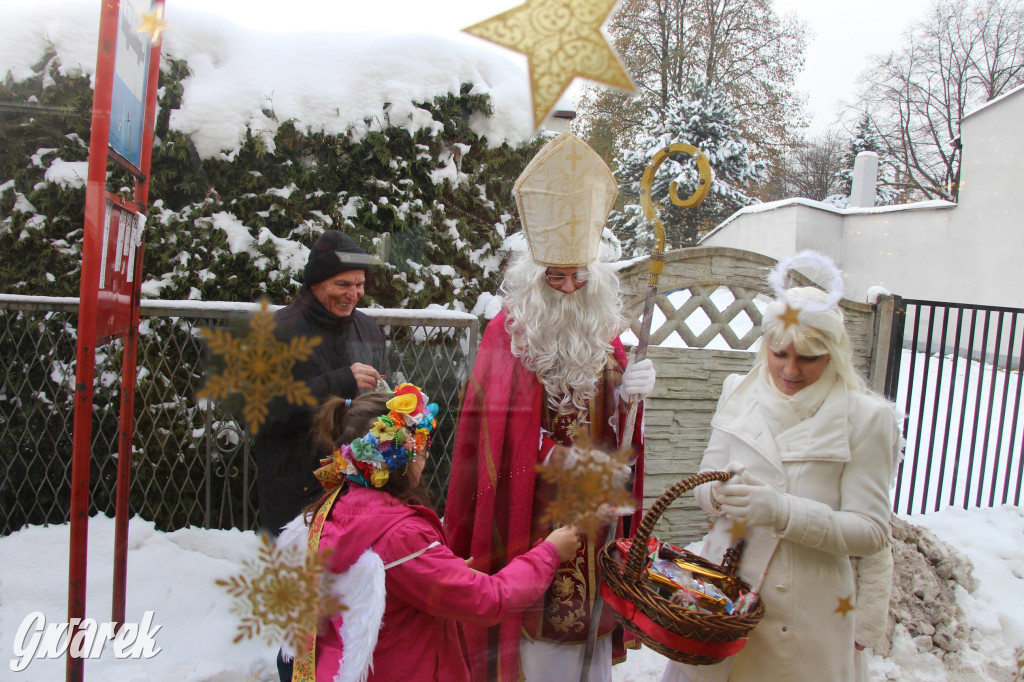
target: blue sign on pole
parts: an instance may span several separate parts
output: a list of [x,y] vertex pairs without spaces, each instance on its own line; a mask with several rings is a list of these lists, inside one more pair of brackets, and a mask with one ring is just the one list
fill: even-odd
[[154,0],[121,0],[118,22],[115,68],[112,90],[109,147],[138,170],[141,164],[143,129],[151,41],[149,33],[137,31],[142,22],[142,11],[153,12]]

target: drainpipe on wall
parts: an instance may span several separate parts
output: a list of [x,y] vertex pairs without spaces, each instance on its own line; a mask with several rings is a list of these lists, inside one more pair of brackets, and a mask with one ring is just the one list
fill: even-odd
[[852,183],[852,188],[848,207],[874,207],[878,165],[878,156],[876,152],[864,151],[858,154],[855,160]]

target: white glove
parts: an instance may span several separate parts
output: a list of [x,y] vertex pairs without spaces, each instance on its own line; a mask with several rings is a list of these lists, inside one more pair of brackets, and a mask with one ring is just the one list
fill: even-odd
[[744,471],[714,490],[714,497],[720,506],[722,512],[737,521],[753,526],[768,526],[780,532],[788,525],[790,509],[788,496],[776,490],[763,481]]
[[[716,480],[698,487],[698,491],[706,486],[711,505],[718,514],[722,512],[719,499],[719,491],[721,487],[726,482]],[[738,462],[729,462],[723,471],[730,473],[735,477],[743,473],[745,469],[745,465]]]
[[645,359],[635,363],[632,358],[623,372],[621,385],[619,390],[620,396],[624,402],[630,402],[632,397],[636,396],[638,400],[643,400],[653,389],[656,375],[653,363],[650,359]]

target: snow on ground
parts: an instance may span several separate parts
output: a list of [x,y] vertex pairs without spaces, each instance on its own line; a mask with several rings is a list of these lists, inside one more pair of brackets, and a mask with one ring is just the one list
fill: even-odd
[[[162,651],[150,660],[116,660],[109,645],[102,658],[85,662],[86,679],[134,682],[255,682],[276,680],[275,646],[250,639],[233,645],[238,621],[231,611],[231,597],[213,581],[241,572],[240,561],[255,557],[259,541],[255,533],[232,530],[185,529],[167,533],[156,531],[151,523],[136,518],[130,522],[129,540],[127,621],[140,622],[146,610],[154,611],[153,623],[162,626],[153,639]],[[968,677],[949,676],[934,654],[918,652],[906,632],[898,634],[889,658],[872,657],[869,667],[874,681],[939,682],[968,679],[978,682],[1005,682],[1011,679],[1014,649],[1024,646],[1024,513],[1019,507],[1005,506],[994,509],[951,509],[904,518],[930,529],[941,539],[958,548],[972,560],[979,585],[972,595],[962,591],[957,597],[964,611],[969,638],[963,655],[964,663],[974,672]],[[0,681],[43,682],[64,680],[65,660],[33,660],[22,673],[10,670],[18,628],[29,614],[40,610],[50,623],[67,621],[68,527],[68,525],[28,527],[0,541]],[[87,615],[101,622],[109,621],[114,537],[114,520],[101,516],[90,519]],[[643,650],[615,669],[615,682],[658,682],[667,660],[650,650]]]

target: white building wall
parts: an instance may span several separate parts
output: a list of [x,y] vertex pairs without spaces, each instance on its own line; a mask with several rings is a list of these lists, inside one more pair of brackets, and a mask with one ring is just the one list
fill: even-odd
[[724,246],[746,249],[778,259],[808,248],[830,255],[844,272],[848,299],[864,301],[869,287],[879,285],[902,297],[1024,308],[1024,124],[1024,86],[964,117],[961,127],[963,158],[959,204],[936,201],[893,207],[840,209],[805,199],[793,199],[741,209],[701,241],[702,246]]
[[972,282],[971,292],[986,296],[982,303],[1024,308],[1024,87],[1020,87],[966,116],[961,123],[963,158],[961,169],[961,192],[956,212],[961,257],[959,267]]

